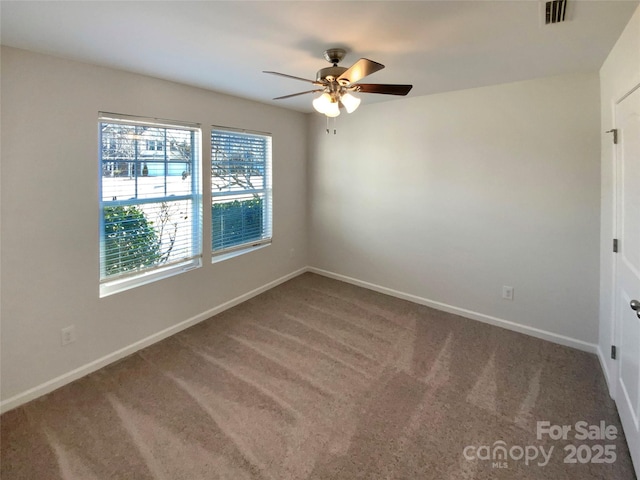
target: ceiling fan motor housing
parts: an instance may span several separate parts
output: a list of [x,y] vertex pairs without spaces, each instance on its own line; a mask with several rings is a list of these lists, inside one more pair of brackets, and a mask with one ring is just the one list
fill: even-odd
[[337,48],[327,49],[323,54],[324,58],[329,62],[336,65],[345,57],[346,53],[345,49]]
[[329,67],[323,68],[317,72],[316,79],[318,81],[332,81],[336,79],[345,72],[348,68],[337,66],[333,66]]

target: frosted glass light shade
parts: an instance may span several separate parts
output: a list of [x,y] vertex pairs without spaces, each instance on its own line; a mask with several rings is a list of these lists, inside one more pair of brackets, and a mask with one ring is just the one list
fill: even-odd
[[328,117],[336,117],[341,114],[340,113],[339,104],[337,101],[327,105],[329,106],[325,109],[324,114]]
[[327,93],[323,93],[322,95],[312,101],[314,109],[320,113],[325,113],[327,109],[331,106],[332,100],[331,96]]
[[357,109],[361,101],[359,98],[355,97],[349,93],[346,93],[341,97],[341,101],[348,113],[351,113]]

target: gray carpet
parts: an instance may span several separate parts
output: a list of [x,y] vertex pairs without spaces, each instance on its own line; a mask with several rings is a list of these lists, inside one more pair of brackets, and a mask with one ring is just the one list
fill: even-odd
[[[572,435],[566,440],[536,439],[536,421],[564,425],[607,423],[621,430],[614,403],[610,399],[595,356],[307,273],[255,298],[1,417],[1,478],[49,480],[142,479],[318,479],[634,479],[629,454],[621,432],[616,440],[576,442]],[[564,463],[566,444],[586,445],[590,456],[596,445],[613,445],[617,460],[612,463]],[[485,447],[507,446],[507,458],[498,465],[487,459]],[[526,463],[517,447],[530,452],[554,448],[545,466],[542,454]]]

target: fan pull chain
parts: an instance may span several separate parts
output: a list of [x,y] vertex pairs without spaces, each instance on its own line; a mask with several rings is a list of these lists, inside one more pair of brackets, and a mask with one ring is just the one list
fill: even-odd
[[[330,117],[326,116],[326,134],[330,134],[330,131],[329,118]],[[333,129],[333,133],[335,136],[337,132],[336,123],[336,117],[333,117],[333,124],[334,124]]]

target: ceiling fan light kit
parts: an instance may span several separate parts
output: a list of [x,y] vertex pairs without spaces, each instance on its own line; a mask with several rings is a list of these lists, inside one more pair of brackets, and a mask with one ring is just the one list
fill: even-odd
[[321,93],[323,94],[313,100],[312,104],[313,104],[314,109],[320,113],[324,114],[328,117],[335,117],[340,114],[339,101],[332,97],[332,95],[328,93]]
[[337,117],[340,113],[340,108],[344,107],[348,114],[355,111],[361,103],[361,99],[354,96],[352,92],[398,95],[407,96],[413,85],[372,84],[361,84],[355,83],[363,78],[384,68],[384,65],[365,58],[361,58],[349,68],[341,67],[337,64],[346,56],[346,50],[338,48],[334,48],[324,51],[324,58],[333,65],[320,69],[316,75],[316,80],[310,80],[303,78],[271,71],[263,72],[311,83],[320,88],[274,98],[274,100],[279,100],[309,93],[322,93],[312,103],[315,110],[329,117]]

